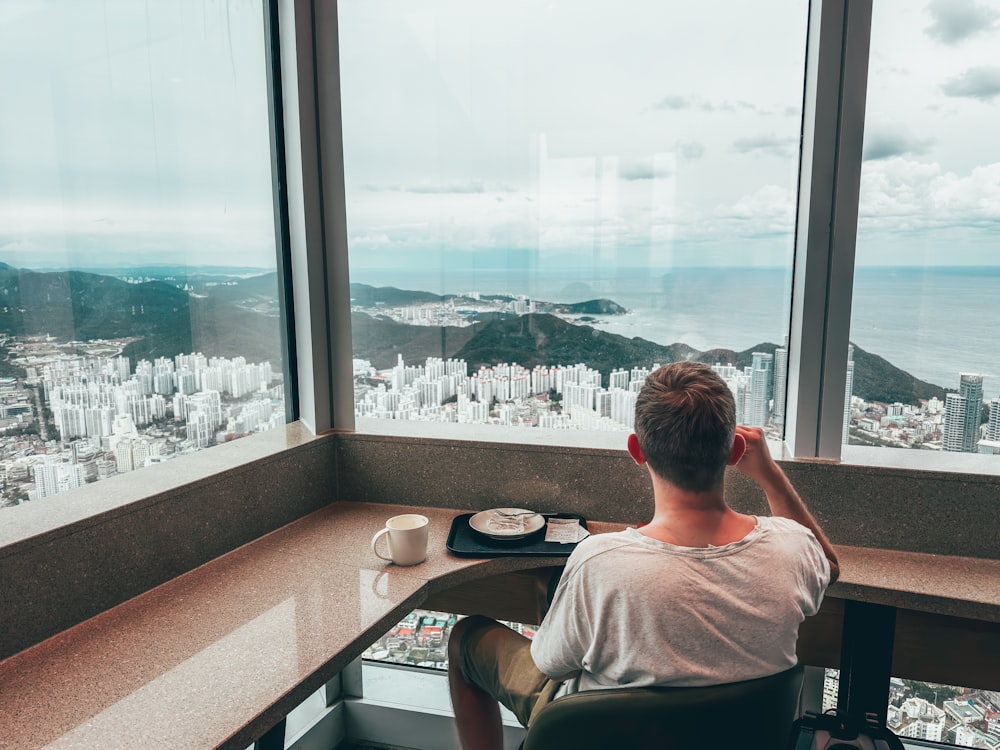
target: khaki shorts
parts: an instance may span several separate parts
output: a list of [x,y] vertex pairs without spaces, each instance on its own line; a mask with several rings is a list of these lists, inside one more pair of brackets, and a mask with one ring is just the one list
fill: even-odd
[[497,622],[482,617],[480,623],[467,630],[461,646],[463,675],[467,681],[479,687],[512,711],[522,725],[527,727],[542,708],[552,700],[561,683],[551,680],[537,668],[530,655],[530,640]]

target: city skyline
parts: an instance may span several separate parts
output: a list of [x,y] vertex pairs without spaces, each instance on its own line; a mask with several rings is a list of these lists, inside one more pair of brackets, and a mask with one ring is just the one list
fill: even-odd
[[[492,424],[509,427],[628,432],[633,426],[635,397],[650,371],[656,366],[612,370],[607,376],[583,363],[572,365],[538,365],[530,369],[513,362],[484,365],[472,373],[465,360],[428,357],[423,365],[407,365],[400,354],[394,368],[378,370],[365,360],[354,359],[356,417],[424,422]],[[1000,456],[1000,396],[989,400],[986,420],[976,417],[983,412],[982,375],[961,374],[962,392],[921,401],[919,406],[900,403],[869,402],[852,394],[854,361],[849,358],[846,384],[842,443]],[[770,440],[783,440],[783,408],[774,397],[784,386],[773,363],[787,360],[787,349],[779,346],[774,353],[754,352],[751,366],[716,363],[711,366],[733,391],[738,424],[763,427]]]
[[[133,370],[121,356],[89,356],[63,353],[50,343],[48,353],[33,353],[13,338],[7,340],[27,368],[24,383],[10,377],[0,380],[0,405],[2,409],[5,485],[15,482],[35,484],[20,497],[37,500],[261,429],[273,429],[284,422],[280,387],[258,406],[254,396],[275,379],[269,365],[191,353],[138,362]],[[631,431],[636,393],[653,367],[608,372],[606,389],[603,374],[585,364],[537,366],[530,370],[511,362],[470,372],[466,361],[428,357],[422,365],[407,365],[400,354],[394,369],[379,372],[363,361],[355,360],[357,417],[537,426],[542,428]],[[959,393],[949,394],[944,403],[934,398],[919,411],[905,404],[884,405],[883,415],[872,422],[872,406],[851,396],[849,376],[844,414],[856,437],[863,430],[883,437],[906,423],[920,441],[909,447],[933,447],[935,439],[944,451],[1000,453],[1000,397],[988,401],[989,420],[983,425],[972,416],[983,410],[982,376],[962,373]],[[720,363],[712,365],[733,391],[739,423],[765,427],[771,439],[782,439],[782,414],[775,397],[782,387],[774,363],[788,361],[786,348],[771,353],[755,352],[752,364],[742,368]],[[7,431],[40,419],[47,412],[35,443],[28,435],[7,436]],[[11,460],[9,445],[26,452]],[[25,386],[40,389],[32,403]],[[49,423],[59,439],[45,435]],[[173,433],[163,428],[173,421]],[[37,451],[43,443],[52,449]]]
[[138,361],[133,369],[127,359],[115,353],[115,342],[103,342],[106,354],[81,354],[74,348],[31,337],[5,337],[4,346],[25,369],[25,378],[0,377],[0,467],[3,479],[0,506],[40,500],[98,481],[129,472],[255,432],[279,428],[285,424],[284,393],[280,373],[273,372],[269,363],[249,363],[243,358],[208,357],[198,352]]

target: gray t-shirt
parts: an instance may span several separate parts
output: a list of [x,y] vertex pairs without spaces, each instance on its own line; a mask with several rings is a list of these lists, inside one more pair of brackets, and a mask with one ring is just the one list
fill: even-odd
[[563,684],[558,694],[590,689],[660,685],[701,686],[746,680],[771,675],[795,665],[798,628],[804,618],[817,612],[830,579],[830,568],[822,548],[812,532],[796,522],[782,517],[758,517],[756,527],[740,541],[717,547],[695,548],[678,546],[648,538],[634,529],[592,536],[582,541],[570,556],[549,610],[531,645],[531,655],[541,671],[555,679],[580,670],[580,676]]

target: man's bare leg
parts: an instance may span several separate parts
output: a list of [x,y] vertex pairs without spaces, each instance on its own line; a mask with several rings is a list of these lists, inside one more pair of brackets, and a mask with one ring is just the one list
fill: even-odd
[[502,750],[503,744],[502,726],[499,705],[496,699],[465,679],[462,668],[461,642],[468,628],[477,621],[477,617],[469,617],[459,621],[452,630],[448,644],[449,664],[448,675],[451,698],[461,745],[466,750]]

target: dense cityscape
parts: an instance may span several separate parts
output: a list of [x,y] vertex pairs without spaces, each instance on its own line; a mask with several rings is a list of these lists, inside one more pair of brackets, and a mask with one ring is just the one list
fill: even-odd
[[[284,423],[283,384],[269,364],[193,353],[139,361],[133,369],[121,353],[128,341],[60,342],[46,336],[10,337],[0,342],[24,377],[0,377],[0,507],[43,498],[259,431],[276,428]],[[583,363],[538,365],[529,369],[514,362],[483,366],[471,374],[466,360],[426,357],[422,364],[407,363],[400,354],[393,368],[377,370],[368,360],[354,359],[356,416],[384,419],[575,430],[629,432],[633,427],[635,397],[647,376],[659,363],[604,373]],[[845,443],[967,453],[1000,454],[1000,397],[985,401],[982,375],[960,373],[957,392],[911,404],[867,401],[853,393],[853,362],[849,356],[842,435]],[[772,352],[753,352],[751,365],[713,364],[734,393],[739,423],[764,427],[772,439],[781,440],[786,386],[787,348],[781,345]],[[460,310],[453,301],[364,311],[410,325],[467,325],[470,314],[488,312],[522,315],[544,305],[523,297],[505,300],[468,293]],[[567,321],[600,324],[594,317],[563,314]]]
[[[984,403],[982,374],[960,373],[957,392],[947,394],[944,401],[934,398],[922,402],[920,406],[899,403],[887,404],[868,402],[852,396],[849,423],[851,442],[891,447],[914,448],[995,455],[1000,454],[1000,399],[995,398]],[[985,405],[989,415],[983,414]]]
[[43,499],[100,480],[167,460],[255,432],[285,425],[284,397],[280,373],[273,373],[269,363],[248,363],[242,358],[206,357],[198,352],[136,363],[134,370],[120,353],[126,341],[60,342],[45,337],[6,337],[0,343],[8,352],[11,363],[25,371],[25,378],[0,377],[0,469],[3,482],[0,506]]
[[[604,431],[631,431],[635,396],[650,371],[659,365],[653,361],[645,368],[617,369],[606,375],[584,363],[539,365],[529,370],[514,362],[482,367],[471,375],[466,361],[428,357],[423,365],[406,363],[400,355],[394,368],[378,370],[368,360],[354,360],[356,416],[386,419]],[[854,357],[849,352],[842,437],[844,443],[955,452],[1000,454],[1000,397],[984,403],[983,376],[976,374],[960,373],[957,392],[925,400],[918,405],[867,401],[853,394]],[[734,392],[739,423],[764,427],[772,438],[782,439],[788,350],[784,345],[773,352],[754,352],[752,364],[741,369],[729,363],[712,365]],[[458,312],[453,302],[358,310],[412,325],[468,325],[468,312],[501,311],[521,314],[534,310],[535,303],[523,297],[503,305],[493,302]],[[481,300],[481,295],[468,293],[468,300]],[[989,412],[983,420],[984,404]]]

